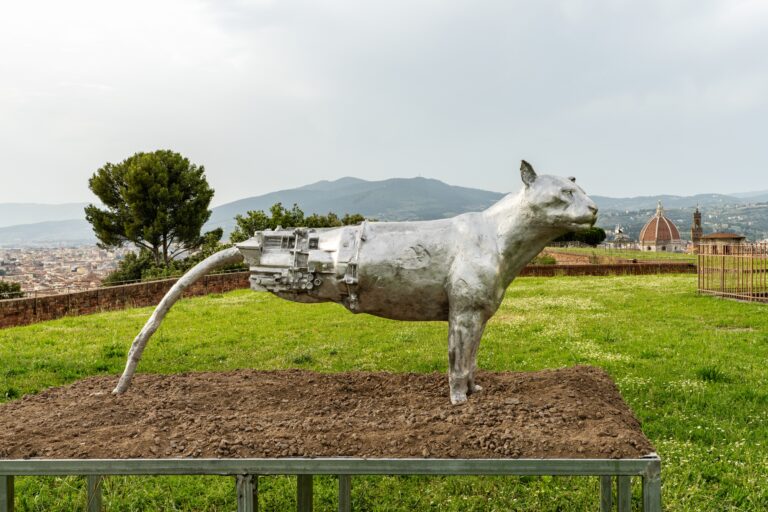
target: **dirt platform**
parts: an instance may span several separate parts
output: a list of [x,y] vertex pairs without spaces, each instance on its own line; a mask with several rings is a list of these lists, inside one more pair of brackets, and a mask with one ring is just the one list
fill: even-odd
[[478,382],[485,388],[460,407],[449,404],[446,374],[335,373],[327,374],[300,370],[270,371],[243,370],[223,373],[191,373],[172,375],[137,375],[129,391],[121,396],[110,395],[117,377],[94,377],[0,405],[0,458],[48,458],[295,457],[346,456],[369,457],[499,458],[636,458],[655,451],[608,375],[598,368],[580,367],[525,373],[479,373]]

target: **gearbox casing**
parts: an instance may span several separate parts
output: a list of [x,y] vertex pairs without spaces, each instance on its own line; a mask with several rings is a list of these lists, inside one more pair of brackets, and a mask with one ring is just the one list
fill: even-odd
[[357,305],[356,287],[358,283],[357,260],[365,226],[364,225],[324,229],[303,228],[267,230],[256,232],[252,238],[236,245],[249,265],[251,289],[255,291],[268,291],[288,299],[300,302],[320,302],[329,301],[340,302],[351,310],[355,310]]

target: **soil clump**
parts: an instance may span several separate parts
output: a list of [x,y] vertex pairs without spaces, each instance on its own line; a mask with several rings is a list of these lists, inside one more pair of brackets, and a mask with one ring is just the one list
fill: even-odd
[[485,388],[464,404],[452,407],[448,398],[447,375],[440,373],[425,374],[372,372],[324,373],[300,370],[268,371],[243,370],[215,373],[189,373],[169,375],[137,374],[130,389],[122,396],[111,395],[117,376],[89,377],[68,386],[53,388],[0,406],[0,458],[172,458],[185,457],[258,458],[298,457],[441,458],[638,458],[655,451],[609,376],[599,368],[579,366],[534,372],[479,372],[477,381]]

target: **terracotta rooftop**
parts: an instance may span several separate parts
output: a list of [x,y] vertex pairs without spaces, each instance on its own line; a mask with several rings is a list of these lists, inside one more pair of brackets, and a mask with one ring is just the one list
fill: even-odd
[[641,244],[649,242],[656,243],[663,242],[680,241],[680,236],[679,231],[672,221],[665,216],[663,208],[659,200],[656,213],[645,225],[640,231],[639,240]]
[[712,240],[723,239],[737,239],[742,240],[747,237],[733,233],[718,232],[719,233],[714,233],[702,236],[701,239],[708,239]]

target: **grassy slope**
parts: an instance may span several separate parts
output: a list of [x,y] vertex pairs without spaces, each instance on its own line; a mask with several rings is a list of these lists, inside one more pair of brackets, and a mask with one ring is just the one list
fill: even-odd
[[544,251],[553,253],[557,252],[580,255],[584,255],[622,259],[636,259],[642,261],[672,261],[695,262],[697,256],[690,254],[659,251],[655,252],[625,249],[586,248],[588,247],[572,248],[548,247]]
[[[764,306],[696,296],[694,275],[518,279],[509,289],[504,305],[488,326],[479,355],[480,367],[491,370],[531,370],[585,363],[601,366],[611,373],[663,459],[663,493],[666,510],[768,510],[768,367],[768,309]],[[190,299],[178,304],[151,342],[138,369],[143,372],[301,367],[325,371],[366,370],[413,371],[446,370],[446,325],[439,323],[406,323],[350,314],[337,305],[302,305],[281,301],[266,294],[238,291],[227,294]],[[120,373],[128,345],[152,310],[146,308],[53,321],[31,326],[0,330],[0,396],[13,397],[99,373]],[[396,478],[374,477],[353,480],[353,501],[359,510],[595,510],[598,480],[581,478]],[[106,505],[113,510],[233,510],[232,479],[216,477],[161,477],[155,478],[110,478],[106,485]],[[72,510],[84,497],[83,480],[72,478],[18,478],[18,510]],[[292,479],[271,476],[259,483],[263,510],[287,510],[295,500]],[[315,505],[320,510],[333,510],[335,486],[331,478],[319,478]]]

